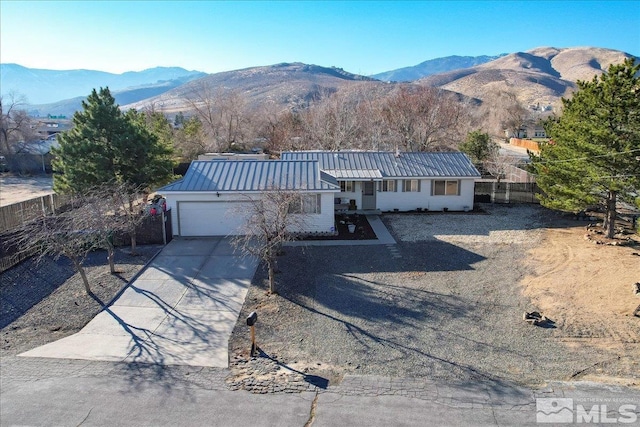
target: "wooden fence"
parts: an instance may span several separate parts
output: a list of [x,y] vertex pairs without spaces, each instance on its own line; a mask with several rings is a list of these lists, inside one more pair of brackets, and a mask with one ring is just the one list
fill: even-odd
[[44,213],[46,215],[55,213],[67,203],[68,198],[55,193],[16,203],[9,205],[0,207],[0,234],[20,228],[25,223],[36,218]]
[[[51,194],[10,205],[0,207],[0,272],[5,271],[22,261],[34,255],[34,252],[28,252],[15,247],[15,234],[24,224],[44,214],[49,215],[68,208],[68,197]],[[167,215],[147,216],[136,230],[136,236],[137,244],[160,244],[170,241],[172,237],[171,216],[167,211]],[[130,244],[130,237],[126,234],[116,235],[116,246],[122,246]],[[163,216],[166,221],[162,221]]]

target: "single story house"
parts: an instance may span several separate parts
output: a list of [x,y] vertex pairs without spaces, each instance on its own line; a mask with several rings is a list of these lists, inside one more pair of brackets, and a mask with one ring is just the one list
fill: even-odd
[[275,188],[286,191],[298,191],[301,195],[300,207],[305,215],[305,226],[309,229],[297,231],[312,233],[332,233],[334,225],[334,195],[339,189],[337,181],[320,170],[318,162],[305,160],[207,160],[192,162],[184,177],[157,190],[166,200],[166,204],[171,213],[173,234],[181,236],[208,236],[242,234],[242,226],[245,222],[250,201],[266,191],[271,191]]
[[166,198],[167,206],[171,211],[174,234],[182,236],[204,236],[242,233],[248,199],[275,188],[300,192],[307,230],[299,230],[311,233],[332,233],[334,229],[334,215],[337,210],[352,210],[407,211],[411,210],[452,211],[465,211],[473,208],[475,180],[481,175],[465,154],[460,152],[440,153],[408,153],[345,151],[336,152],[322,151],[283,152],[280,160],[227,160],[193,161],[183,178],[157,190]]
[[318,161],[320,169],[336,179],[340,187],[340,192],[335,194],[335,203],[342,207],[347,203],[357,209],[388,211],[407,211],[420,209],[434,211],[465,211],[473,208],[475,180],[481,176],[465,153],[457,152],[403,152],[397,153],[385,152],[349,151],[332,152],[322,151],[283,152],[282,160],[309,160]]

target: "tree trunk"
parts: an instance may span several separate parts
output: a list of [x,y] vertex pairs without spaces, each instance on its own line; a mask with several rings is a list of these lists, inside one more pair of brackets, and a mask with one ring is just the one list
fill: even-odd
[[269,294],[276,294],[275,287],[275,258],[276,254],[273,252],[273,248],[269,247],[266,254],[267,256],[268,275],[269,285]]
[[109,265],[111,275],[116,273],[115,266],[114,257],[115,259],[115,251],[113,247],[114,246],[109,246],[107,250],[107,258]]
[[270,294],[274,294],[276,293],[275,288],[275,270],[273,265],[273,261],[269,261],[271,262],[268,262],[268,268],[269,288],[269,292]]
[[82,265],[78,260],[74,259],[72,261],[76,269],[80,275],[82,279],[85,289],[85,290],[88,295],[93,297],[94,294],[91,290],[86,273]]
[[136,255],[136,247],[137,241],[136,236],[136,232],[135,227],[131,232],[130,236],[131,238],[131,255]]
[[613,190],[609,190],[607,198],[607,204],[605,214],[604,224],[603,225],[606,237],[609,238],[613,238],[615,233],[615,225],[617,214],[616,210],[617,192]]

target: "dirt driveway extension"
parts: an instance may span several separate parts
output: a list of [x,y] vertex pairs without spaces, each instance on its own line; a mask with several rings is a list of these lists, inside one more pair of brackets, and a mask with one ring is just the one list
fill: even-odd
[[[246,353],[247,327],[241,321],[252,310],[259,312],[258,338],[265,355],[277,356],[279,362],[303,372],[335,380],[346,372],[401,377],[419,376],[450,380],[508,380],[528,385],[539,385],[549,380],[621,378],[626,385],[640,385],[638,319],[617,312],[615,332],[599,332],[586,340],[567,340],[575,326],[567,327],[575,313],[568,305],[557,304],[554,309],[531,290],[541,288],[531,280],[545,273],[539,267],[548,261],[534,255],[553,247],[553,233],[557,230],[574,230],[574,237],[565,244],[596,248],[583,239],[578,230],[584,229],[584,223],[570,222],[538,206],[486,206],[486,214],[386,214],[383,219],[399,244],[386,246],[286,248],[286,253],[279,259],[278,296],[265,296],[264,288],[265,273],[259,269],[231,339],[230,347],[237,356]],[[627,299],[631,298],[627,276],[617,276],[616,266],[608,257],[621,257],[602,250],[598,258],[589,262],[607,269],[613,283],[619,280]],[[554,284],[567,287],[584,265],[574,257],[568,265],[554,269]],[[523,321],[524,311],[541,311],[553,320],[542,328]],[[598,311],[599,299],[581,302],[594,307],[584,309]],[[594,324],[580,322],[587,332]],[[559,297],[568,301],[571,293],[561,293]],[[600,322],[609,322],[609,318],[599,316]]]
[[19,177],[7,175],[4,175],[0,177],[0,206],[4,206],[53,193],[52,186],[52,176],[46,176]]

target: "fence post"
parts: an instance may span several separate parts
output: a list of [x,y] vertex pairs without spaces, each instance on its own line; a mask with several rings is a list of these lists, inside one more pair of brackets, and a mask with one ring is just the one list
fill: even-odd
[[163,243],[166,247],[167,243],[166,228],[166,223],[165,225],[166,218],[164,209],[161,209],[162,232],[163,242]]

